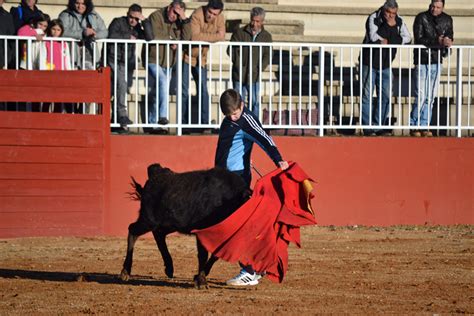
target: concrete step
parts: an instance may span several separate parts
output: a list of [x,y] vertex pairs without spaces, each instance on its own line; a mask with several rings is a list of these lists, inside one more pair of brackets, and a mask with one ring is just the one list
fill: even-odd
[[[288,35],[292,36],[299,35],[304,35],[304,22],[296,20],[279,20],[265,19],[265,23],[264,26],[266,31],[271,32],[272,36],[277,35]],[[249,23],[249,19],[248,18],[244,19],[226,19],[226,33],[232,33],[239,28],[244,26]]]

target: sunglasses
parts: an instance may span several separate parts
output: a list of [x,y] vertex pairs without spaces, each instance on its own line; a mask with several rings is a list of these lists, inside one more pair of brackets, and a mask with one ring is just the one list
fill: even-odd
[[131,16],[132,15],[128,15],[128,18],[131,19],[136,20],[134,21],[138,22],[141,20],[139,18]]

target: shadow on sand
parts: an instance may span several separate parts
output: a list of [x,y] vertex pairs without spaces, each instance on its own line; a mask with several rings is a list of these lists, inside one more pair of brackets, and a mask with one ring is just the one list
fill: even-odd
[[[166,287],[181,288],[185,289],[194,288],[194,283],[192,279],[177,278],[167,279],[157,279],[147,276],[133,275],[129,281],[122,281],[118,275],[103,273],[79,273],[69,272],[47,271],[24,270],[16,269],[0,269],[0,278],[17,279],[25,279],[58,282],[95,282],[101,284],[112,284],[138,286],[153,286]],[[226,287],[226,283],[208,279],[208,285],[211,287]]]

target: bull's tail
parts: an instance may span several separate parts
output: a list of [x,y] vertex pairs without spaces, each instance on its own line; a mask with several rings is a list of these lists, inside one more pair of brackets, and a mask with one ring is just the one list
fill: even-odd
[[134,190],[135,191],[129,192],[128,193],[130,199],[137,201],[141,201],[141,199],[143,191],[143,187],[132,177],[131,178],[132,182],[130,183]]

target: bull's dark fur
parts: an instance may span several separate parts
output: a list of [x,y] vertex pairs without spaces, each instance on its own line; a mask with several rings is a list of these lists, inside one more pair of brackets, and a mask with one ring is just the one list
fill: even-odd
[[[166,235],[173,232],[177,232],[189,234],[193,229],[199,229],[211,226],[223,220],[241,206],[249,198],[249,190],[241,177],[229,171],[219,168],[215,168],[207,170],[181,173],[176,173],[167,168],[163,168],[158,163],[148,166],[148,179],[143,187],[132,178],[132,185],[135,189],[133,196],[141,202],[138,220],[129,226],[129,230],[127,254],[121,276],[123,280],[128,280],[131,270],[134,245],[138,237],[148,232],[153,232],[157,245],[162,255],[167,276],[172,277],[174,270],[171,256],[168,251],[165,239]],[[197,240],[199,266],[198,273],[195,277],[195,282],[197,287],[207,286],[206,277],[216,259],[213,255],[208,259],[208,253]]]

